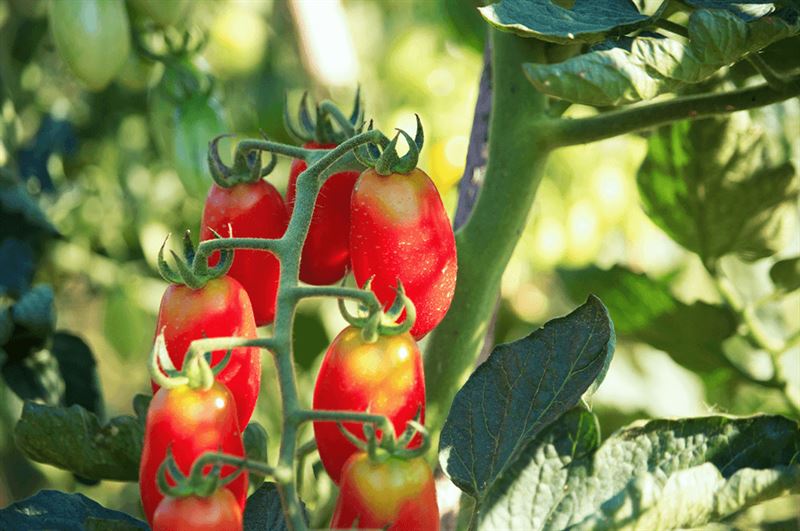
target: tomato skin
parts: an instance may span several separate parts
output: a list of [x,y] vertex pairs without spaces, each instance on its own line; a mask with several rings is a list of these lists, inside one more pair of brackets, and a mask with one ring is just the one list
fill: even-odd
[[[188,386],[182,386],[172,389],[161,389],[155,393],[148,410],[145,428],[144,446],[140,463],[139,484],[144,512],[149,522],[153,523],[154,512],[164,497],[157,485],[157,473],[170,448],[177,465],[184,474],[188,474],[194,461],[207,451],[218,451],[237,456],[244,457],[244,450],[233,398],[230,391],[222,384],[216,382],[207,390],[192,389]],[[247,474],[243,473],[225,487],[230,492],[242,510],[244,506],[247,492]],[[222,472],[223,477],[235,471],[234,466],[223,466]]]
[[[289,219],[281,194],[269,183],[261,179],[257,182],[238,184],[226,189],[213,183],[206,200],[201,223],[201,240],[215,239],[212,229],[221,235],[227,236],[229,222],[236,237],[279,238],[284,235]],[[274,319],[280,272],[280,263],[272,253],[255,250],[236,250],[228,275],[238,280],[247,292],[253,307],[256,324],[262,326],[271,323]],[[218,252],[209,262],[214,265],[218,260]]]
[[58,52],[75,76],[85,83],[92,90],[101,90],[111,81],[127,60],[130,49],[130,27],[127,14],[123,0],[82,0],[78,2],[62,1],[49,1],[49,21],[54,41]]
[[[321,189],[316,202],[309,231],[302,252],[299,277],[304,282],[314,285],[326,285],[335,283],[342,279],[349,264],[350,201],[355,183],[359,175],[357,171],[335,173],[326,180]],[[296,182],[299,175],[308,168],[306,162],[296,158],[292,163],[287,191],[287,203],[290,214],[293,210],[296,193]],[[337,144],[321,144],[309,142],[302,146],[308,149],[333,149]]]
[[359,452],[351,457],[344,466],[340,490],[331,524],[332,529],[351,529],[355,524],[359,528],[383,528],[387,525],[389,530],[439,531],[439,513],[432,470],[422,456],[407,460],[391,457],[382,462],[372,462],[365,452]]
[[182,498],[165,497],[156,509],[153,522],[153,531],[232,531],[241,530],[243,525],[242,516],[242,511],[233,495],[227,489],[220,489],[207,498],[193,496]]
[[415,305],[417,318],[411,332],[415,339],[421,339],[443,319],[451,303],[455,288],[457,269],[457,258],[453,231],[435,185],[423,171],[415,169],[408,174],[379,175],[374,169],[367,169],[360,176],[353,193],[351,205],[352,211],[350,247],[352,269],[358,285],[363,285],[373,274],[372,289],[383,304],[388,305],[394,300],[397,280],[401,280],[407,295]]
[[[398,436],[405,430],[407,422],[420,413],[420,422],[424,422],[425,388],[421,354],[416,343],[408,333],[395,336],[382,336],[374,343],[364,342],[359,328],[350,326],[344,329],[331,343],[322,362],[315,385],[313,400],[313,409],[359,411],[385,415],[391,420]],[[344,437],[335,422],[314,422],[313,427],[321,460],[332,480],[339,484],[343,465],[358,449]],[[352,433],[364,439],[361,423],[345,422],[344,426]],[[415,438],[410,446],[416,446],[421,439]]]
[[[195,339],[236,336],[244,338],[257,338],[256,326],[250,301],[246,292],[238,281],[226,275],[209,281],[202,288],[194,290],[184,285],[170,285],[163,295],[157,321],[156,335],[163,329],[167,351],[176,368],[180,369],[191,342]],[[235,398],[239,426],[246,426],[252,415],[260,389],[261,357],[258,348],[254,347],[233,348],[230,360],[217,377],[218,381],[226,385]],[[225,349],[212,352],[212,367],[226,355]],[[159,388],[153,381],[152,385],[154,392]]]

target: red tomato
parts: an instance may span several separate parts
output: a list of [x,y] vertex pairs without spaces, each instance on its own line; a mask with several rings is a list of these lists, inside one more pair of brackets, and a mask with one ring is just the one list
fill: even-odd
[[[206,199],[201,225],[201,240],[215,239],[211,229],[222,235],[227,235],[230,223],[235,237],[250,237],[272,239],[282,237],[288,224],[288,214],[280,193],[268,182],[261,180],[252,183],[244,183],[225,188],[213,184]],[[257,326],[269,324],[274,320],[280,270],[279,261],[273,254],[258,250],[236,250],[228,275],[239,281],[250,296]],[[218,260],[219,252],[211,257],[210,264],[214,265]]]
[[362,285],[374,274],[371,287],[381,302],[387,305],[394,301],[397,279],[401,280],[407,295],[415,305],[417,317],[411,332],[415,339],[420,339],[433,329],[443,318],[449,308],[455,289],[457,266],[457,259],[453,231],[435,185],[423,171],[415,169],[408,174],[379,175],[374,169],[367,169],[361,175],[355,187],[351,201],[352,215],[350,238],[350,249],[352,269],[358,285]]
[[[420,422],[424,422],[425,392],[423,366],[420,352],[416,343],[408,333],[394,336],[381,336],[374,344],[362,340],[360,328],[346,327],[334,340],[329,347],[322,362],[315,386],[313,400],[313,408],[323,410],[347,410],[387,415],[393,424],[397,435],[403,434],[407,421],[414,419],[420,411]],[[335,422],[314,422],[314,431],[321,460],[331,478],[338,484],[343,465],[358,449],[346,439]],[[363,438],[362,424],[345,422],[345,427],[353,434]],[[413,447],[420,441],[418,437],[411,441]]]
[[[302,253],[299,278],[304,282],[316,285],[324,285],[336,283],[344,276],[349,260],[350,202],[353,189],[359,173],[353,171],[336,173],[327,179],[321,189],[316,202],[309,230]],[[308,167],[305,161],[297,159],[292,162],[287,194],[287,201],[290,214],[293,210],[295,198],[297,177]],[[308,149],[333,149],[336,144],[321,144],[310,142],[302,146]]]
[[341,487],[331,524],[332,529],[371,528],[417,531],[439,531],[439,513],[432,471],[424,458],[418,457],[407,460],[391,457],[381,462],[372,462],[364,451],[350,457],[343,470]]
[[[157,485],[157,473],[170,448],[176,464],[184,474],[188,474],[194,461],[207,451],[219,451],[240,457],[244,456],[242,437],[231,392],[222,384],[215,382],[209,390],[193,389],[187,385],[171,389],[161,389],[154,395],[148,410],[145,428],[144,446],[140,464],[139,479],[140,491],[144,512],[149,522],[153,522],[154,513],[164,497]],[[240,508],[244,507],[247,490],[247,474],[243,473],[225,487],[231,492]],[[225,465],[222,469],[223,476],[233,473],[237,468]]]
[[242,511],[233,495],[227,489],[220,489],[208,497],[191,496],[183,498],[166,497],[158,506],[155,513],[153,524],[153,531],[234,531],[241,530],[243,526]]
[[[228,276],[223,276],[208,282],[201,288],[195,290],[183,285],[170,285],[163,295],[157,321],[156,334],[164,329],[165,344],[170,357],[176,367],[180,369],[191,341],[196,339],[235,336],[245,338],[257,338],[252,308],[247,294],[239,282]],[[252,415],[260,389],[261,367],[261,356],[258,347],[233,348],[229,362],[216,378],[226,385],[235,397],[239,426],[246,426]],[[226,350],[212,352],[211,362],[212,366],[225,356]],[[152,383],[154,393],[159,387]]]

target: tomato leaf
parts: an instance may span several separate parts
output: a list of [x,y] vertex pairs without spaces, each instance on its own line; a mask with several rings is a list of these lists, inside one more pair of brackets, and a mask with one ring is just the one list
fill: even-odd
[[[42,405],[27,401],[23,408],[21,417],[15,428],[16,445],[32,460],[68,470],[86,478],[125,481],[137,481],[144,433],[144,419],[126,415],[113,418],[106,424],[101,424],[96,415],[77,405],[66,408]],[[51,436],[58,433],[58,437]]]
[[34,257],[32,248],[27,242],[14,238],[7,238],[0,241],[0,295],[7,294],[14,296],[19,296],[28,289],[32,280],[34,271]]
[[60,331],[54,334],[50,351],[57,362],[61,376],[64,382],[64,405],[69,406],[76,404],[95,414],[101,419],[105,417],[104,403],[94,356],[88,345],[79,336]]
[[671,292],[667,283],[630,270],[618,265],[606,270],[594,267],[578,270],[560,270],[559,275],[571,300],[582,300],[589,293],[594,293],[604,301],[620,337],[648,344],[667,353],[678,363],[694,372],[708,372],[723,366],[721,344],[736,332],[737,321],[735,315],[729,308],[698,301],[688,304],[678,301]]
[[775,10],[775,3],[768,1],[755,1],[751,0],[744,2],[736,0],[684,0],[685,3],[695,8],[720,9],[728,10],[744,20],[750,20],[768,15]]
[[800,288],[800,256],[789,258],[775,262],[772,266],[769,273],[772,280],[778,290],[788,293]]
[[579,402],[582,396],[604,374],[614,349],[615,341],[613,325],[602,302],[591,295],[586,303],[568,315],[551,321],[521,340],[497,346],[486,362],[479,366],[456,395],[441,435],[439,450],[440,461],[445,472],[458,487],[479,500],[514,459],[541,430]]
[[[20,531],[51,529],[57,529],[61,531],[77,531],[106,529],[125,530],[131,529],[148,531],[149,527],[146,523],[136,519],[125,513],[106,508],[82,494],[72,494],[51,490],[43,490],[32,496],[0,510],[0,529]],[[99,522],[108,523],[100,527]]]
[[[524,37],[531,37],[555,43],[586,42],[596,42],[603,39],[606,35],[622,35],[651,23],[654,17],[641,14],[634,4],[628,0],[608,0],[602,3],[590,0],[575,0],[571,8],[563,7],[564,2],[558,2],[551,0],[502,0],[497,3],[479,9],[484,18],[491,24],[499,29],[513,32]],[[658,14],[666,7],[667,2],[662,2]]]
[[723,119],[708,119],[691,122],[679,122],[660,129],[649,138],[648,154],[638,172],[637,181],[643,205],[650,218],[676,242],[707,260],[714,260],[724,255],[734,253],[749,261],[772,255],[782,246],[782,217],[779,209],[786,208],[798,193],[794,167],[788,162],[773,165],[767,156],[762,132],[751,125],[747,116],[742,114]]
[[[243,433],[243,441],[246,458],[253,461],[264,462],[268,461],[268,433],[262,425],[256,422],[250,422],[246,427]],[[257,472],[251,471],[249,474],[249,484],[253,486],[260,485],[264,482],[265,476]]]
[[706,80],[721,68],[740,61],[748,54],[757,52],[773,43],[800,33],[800,18],[795,10],[783,10],[772,15],[746,22],[731,12],[724,10],[699,10],[692,13],[688,23],[689,43],[663,37],[637,36],[630,43],[628,48],[620,46],[595,50],[555,64],[524,64],[527,77],[540,92],[576,103],[599,106],[622,105],[651,99],[661,94],[677,90]]
[[[713,417],[673,420],[656,420],[622,429],[611,436],[592,452],[588,445],[597,440],[587,436],[586,422],[577,425],[574,414],[565,416],[528,446],[486,498],[479,514],[481,528],[572,529],[652,529],[693,527],[720,520],[751,505],[783,494],[800,486],[800,466],[796,461],[800,445],[800,431],[796,422],[777,416],[757,416],[746,418]],[[531,502],[531,491],[536,495],[536,505]]]
[[53,303],[54,295],[51,285],[38,285],[25,293],[12,307],[12,317],[16,325],[24,328],[29,332],[41,337],[48,336],[54,331],[56,317]]
[[[288,529],[278,491],[275,483],[265,482],[255,492],[248,497],[243,516],[243,531],[260,531],[266,529],[273,531],[283,531]],[[301,500],[301,506],[305,521],[308,522],[308,516],[305,505]]]

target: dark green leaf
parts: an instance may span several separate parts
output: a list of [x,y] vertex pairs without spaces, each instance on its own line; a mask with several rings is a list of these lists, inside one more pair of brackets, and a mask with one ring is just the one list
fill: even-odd
[[[7,306],[0,308],[0,345],[5,345],[11,337],[15,326],[12,319],[10,310]],[[2,365],[1,361],[0,365]]]
[[580,401],[581,397],[602,375],[610,360],[615,344],[613,325],[603,304],[595,296],[590,296],[586,303],[565,317],[553,320],[519,341],[497,346],[484,364],[478,367],[456,396],[442,431],[439,449],[440,461],[445,472],[462,490],[479,499],[512,461],[542,429]]
[[[524,37],[532,37],[555,43],[586,42],[597,42],[609,35],[622,35],[651,23],[653,17],[641,14],[630,0],[608,0],[601,2],[590,0],[575,0],[570,7],[564,7],[564,3],[551,0],[502,0],[497,3],[479,9],[484,18],[491,24],[499,29],[513,32]],[[662,9],[666,6],[666,2],[662,2]]]
[[304,369],[308,370],[313,366],[314,362],[322,352],[324,352],[330,342],[326,331],[318,312],[308,312],[298,311],[295,321],[293,339],[293,350],[296,354],[295,360],[299,366]]
[[142,448],[144,429],[141,419],[126,415],[113,418],[103,426],[95,415],[76,405],[69,408],[46,406],[26,401],[15,431],[17,445],[30,459],[71,471],[87,478],[126,481],[136,481]]
[[1,370],[3,378],[10,389],[19,397],[24,400],[34,400],[43,402],[50,405],[60,405],[63,401],[65,389],[63,380],[56,360],[45,350],[21,359],[15,357],[5,363]]
[[775,7],[774,3],[769,1],[737,0],[684,0],[686,4],[696,8],[717,9],[725,9],[735,14],[745,20],[750,20],[768,15],[774,11]]
[[753,260],[773,254],[781,244],[780,237],[782,218],[777,211],[798,195],[794,169],[789,162],[772,166],[767,158],[762,134],[751,126],[746,114],[724,119],[709,119],[692,122],[679,122],[661,129],[650,137],[648,155],[639,170],[637,179],[640,193],[645,209],[652,220],[679,244],[698,254],[705,260],[712,261],[726,254],[735,253],[744,259]]
[[149,529],[149,527],[142,527],[143,522],[137,520],[133,523],[129,521],[117,520],[112,520],[103,518],[89,517],[84,523],[86,531],[134,531],[142,529]]
[[64,405],[69,406],[76,404],[97,415],[100,420],[105,418],[104,402],[97,372],[95,359],[90,348],[81,338],[62,331],[54,333],[51,351],[58,364],[65,388]]
[[[271,531],[281,531],[288,530],[283,511],[278,491],[275,483],[265,482],[253,494],[248,497],[243,516],[244,531],[261,531],[267,529]],[[304,519],[308,521],[305,505],[301,502]]]
[[0,295],[7,294],[14,297],[18,297],[28,289],[32,280],[35,266],[32,247],[26,242],[15,238],[7,238],[0,242]]
[[783,292],[789,292],[800,289],[800,256],[778,261],[772,265],[770,272],[770,276],[777,289]]
[[695,84],[706,80],[720,69],[743,59],[747,54],[756,52],[773,43],[800,33],[800,21],[796,15],[780,13],[748,22],[725,10],[699,10],[692,13],[688,26],[689,38],[688,44],[668,38],[655,38],[643,35],[633,39],[628,49],[621,47],[597,50],[554,64],[524,64],[525,73],[537,89],[546,94],[573,102],[599,106],[628,104],[650,99],[660,94],[677,90],[689,84]]
[[48,285],[38,285],[25,293],[12,307],[12,318],[17,325],[40,337],[49,336],[54,330],[56,318],[53,302],[54,298],[52,287]]
[[560,270],[559,275],[571,300],[582,300],[590,293],[596,294],[606,304],[617,332],[621,337],[646,343],[669,354],[676,362],[693,371],[705,372],[720,368],[723,354],[721,343],[735,333],[737,324],[736,316],[729,308],[698,301],[690,305],[678,301],[672,294],[667,283],[636,273],[617,265],[608,270],[592,267],[580,270]]
[[[782,417],[760,416],[738,419],[721,416],[678,420],[658,420],[621,430],[610,437],[591,454],[581,456],[579,451],[570,451],[573,443],[579,444],[586,438],[573,426],[576,422],[565,415],[550,431],[561,438],[542,438],[540,444],[532,443],[524,454],[509,470],[509,478],[498,484],[498,493],[487,498],[480,515],[480,529],[520,528],[541,529],[610,529],[630,528],[654,530],[693,527],[720,520],[749,506],[800,487],[800,466],[796,463],[800,448],[800,432],[797,423]],[[539,503],[532,505],[523,497],[525,492],[535,492]],[[554,466],[560,459],[564,464],[562,468]]]
[[[266,463],[268,459],[268,434],[264,427],[256,422],[250,422],[247,426],[243,434],[243,440],[246,457],[248,460]],[[264,482],[265,476],[257,472],[249,472],[249,484],[253,486],[259,485]]]
[[19,531],[38,531],[47,530],[70,531],[83,531],[87,529],[88,520],[93,519],[92,525],[97,525],[98,520],[118,522],[125,527],[89,527],[89,529],[135,529],[149,531],[147,524],[121,512],[108,509],[82,494],[72,494],[51,490],[43,490],[33,496],[0,510],[0,529]]
[[524,449],[520,456],[488,491],[481,507],[481,528],[492,529],[541,529],[547,520],[550,510],[563,496],[562,488],[571,472],[569,466],[573,460],[582,458],[597,448],[600,443],[599,425],[593,414],[581,409],[572,409],[546,429]]

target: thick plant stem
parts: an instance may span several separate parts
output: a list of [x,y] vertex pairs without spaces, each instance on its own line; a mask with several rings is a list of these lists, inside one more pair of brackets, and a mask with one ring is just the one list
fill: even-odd
[[456,236],[458,255],[458,279],[454,298],[447,316],[432,334],[425,356],[426,387],[428,391],[426,423],[431,433],[438,433],[449,410],[454,395],[467,378],[481,349],[494,306],[502,275],[523,230],[548,156],[547,128],[542,126],[547,100],[532,87],[523,74],[522,62],[544,61],[544,43],[492,30],[493,98],[489,137],[489,158],[483,186],[470,218]]

